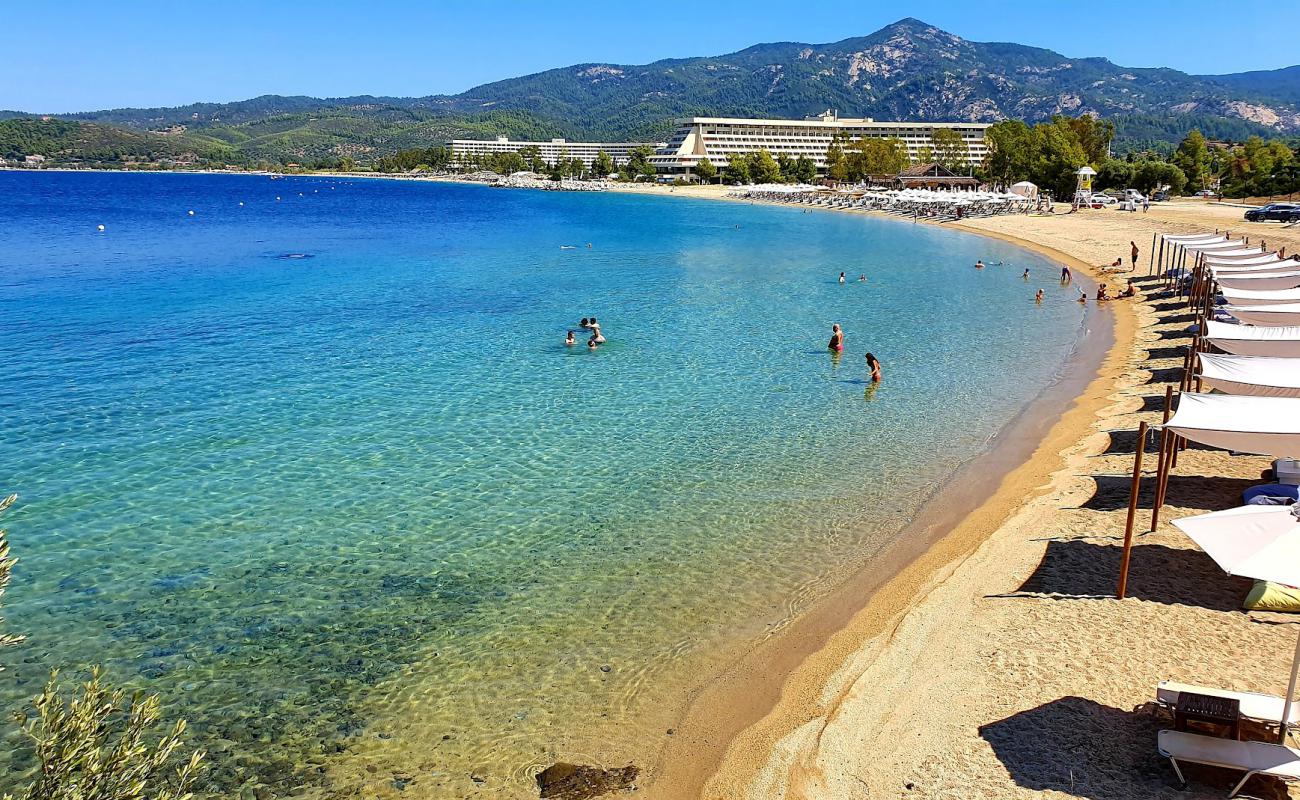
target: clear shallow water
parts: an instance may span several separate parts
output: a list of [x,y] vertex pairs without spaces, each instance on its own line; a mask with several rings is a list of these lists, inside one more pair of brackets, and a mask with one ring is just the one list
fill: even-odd
[[[895,537],[927,496],[1057,376],[1085,319],[1049,261],[1002,243],[896,220],[671,198],[532,192],[398,182],[215,176],[0,174],[0,419],[5,435],[0,491],[21,493],[5,521],[20,559],[7,618],[30,642],[3,655],[0,701],[11,708],[36,691],[51,667],[104,663],[113,679],[159,692],[213,754],[211,789],[375,795],[532,797],[528,774],[558,758],[647,762],[663,739],[676,696],[724,645],[767,635]],[[561,345],[565,330],[595,313],[611,342],[594,353]],[[845,325],[848,349],[838,364],[824,351],[832,321]],[[869,348],[884,362],[885,384],[871,392],[862,359]],[[972,270],[977,257],[1004,265]]]

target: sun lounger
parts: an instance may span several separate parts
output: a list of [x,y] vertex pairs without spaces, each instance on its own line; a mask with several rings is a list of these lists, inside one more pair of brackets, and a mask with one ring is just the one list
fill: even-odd
[[1253,741],[1240,741],[1162,729],[1158,735],[1158,752],[1169,759],[1177,776],[1184,789],[1187,782],[1180,767],[1180,762],[1199,764],[1244,771],[1244,776],[1232,789],[1226,797],[1233,798],[1251,777],[1258,774],[1272,776],[1287,781],[1300,780],[1300,750],[1275,744]]
[[[1156,700],[1160,705],[1170,708],[1176,707],[1180,692],[1188,692],[1215,697],[1239,700],[1240,705],[1240,713],[1242,717],[1272,725],[1280,725],[1284,704],[1283,698],[1266,694],[1250,692],[1240,692],[1180,683],[1164,680],[1157,684]],[[1300,703],[1291,710],[1290,727],[1300,726]]]

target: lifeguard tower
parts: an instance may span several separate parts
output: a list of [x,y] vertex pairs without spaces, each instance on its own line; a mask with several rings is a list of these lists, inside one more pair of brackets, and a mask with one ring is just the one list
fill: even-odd
[[1092,183],[1093,177],[1098,173],[1089,166],[1085,165],[1076,171],[1077,181],[1076,191],[1073,203],[1075,208],[1086,207],[1091,203]]

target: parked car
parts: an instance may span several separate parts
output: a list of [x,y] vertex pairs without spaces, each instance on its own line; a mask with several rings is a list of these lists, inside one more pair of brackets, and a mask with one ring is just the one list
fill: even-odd
[[1260,221],[1300,222],[1300,205],[1289,203],[1272,203],[1262,207],[1248,210],[1244,214],[1245,220],[1255,222]]
[[1212,190],[1202,190],[1195,193],[1194,197],[1210,198],[1217,197],[1216,193]]
[[1128,189],[1125,189],[1121,200],[1130,200],[1135,203],[1140,204],[1144,202],[1147,198],[1140,192],[1132,188]]
[[1102,194],[1092,194],[1088,206],[1094,209],[1099,209],[1117,205],[1119,201],[1112,197]]
[[1154,193],[1151,197],[1151,202],[1159,202],[1168,201],[1169,197],[1168,192],[1163,191],[1159,191]]

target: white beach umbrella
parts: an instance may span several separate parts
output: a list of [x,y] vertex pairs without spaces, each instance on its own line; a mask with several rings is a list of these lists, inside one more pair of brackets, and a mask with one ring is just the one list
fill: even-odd
[[1198,355],[1199,369],[1198,376],[1207,387],[1231,394],[1286,397],[1300,397],[1300,359],[1293,358],[1201,353]]
[[1300,269],[1284,272],[1277,272],[1267,271],[1262,274],[1243,273],[1221,274],[1216,273],[1215,278],[1220,287],[1233,289],[1268,290],[1280,290],[1300,288]]
[[[1292,586],[1300,585],[1300,506],[1245,506],[1173,521],[1174,525],[1188,536],[1228,574]],[[1297,679],[1300,674],[1300,637],[1298,637],[1281,719],[1289,721]],[[1285,742],[1288,726],[1283,723],[1278,742]]]
[[1294,358],[1300,358],[1300,327],[1268,327],[1245,325],[1237,325],[1211,320],[1206,322],[1207,331],[1205,338],[1215,346],[1232,354]]
[[1300,398],[1192,393],[1184,392],[1179,397],[1177,411],[1164,427],[1189,440],[1217,448],[1247,453],[1295,458],[1300,457]]
[[1231,305],[1263,305],[1300,303],[1300,289],[1266,290],[1232,289],[1224,288],[1220,292]]
[[1205,256],[1204,262],[1210,266],[1225,264],[1235,266],[1247,266],[1272,264],[1287,260],[1274,253],[1268,253],[1246,258],[1223,257],[1218,253],[1213,253]]
[[1239,305],[1225,306],[1223,310],[1245,323],[1252,325],[1271,327],[1300,325],[1300,303],[1289,304]]

